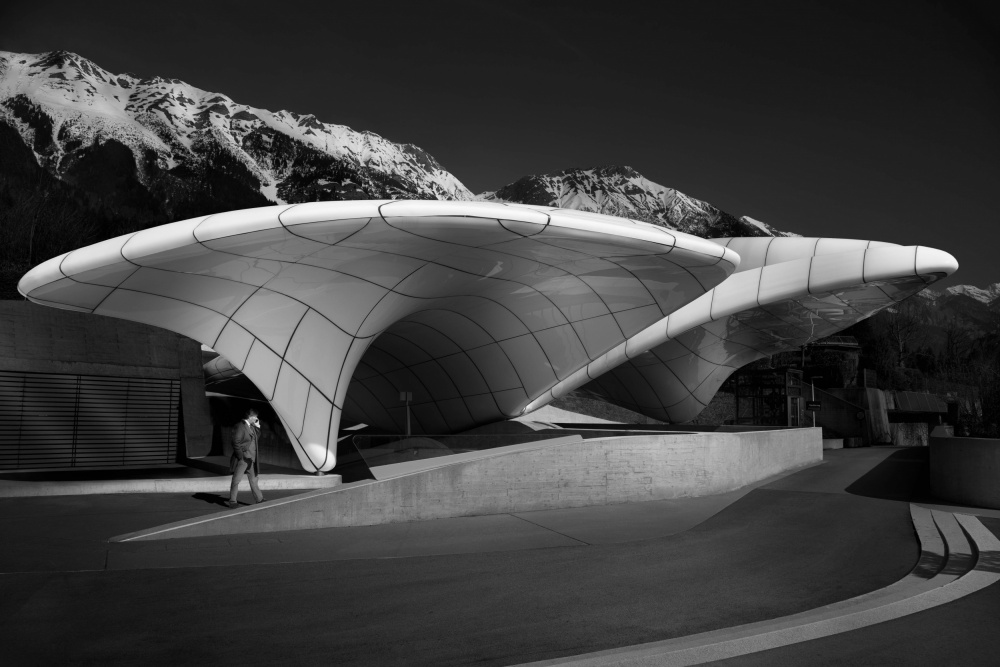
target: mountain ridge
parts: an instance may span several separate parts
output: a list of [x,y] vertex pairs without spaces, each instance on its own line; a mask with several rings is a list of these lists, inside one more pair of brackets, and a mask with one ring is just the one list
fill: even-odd
[[[366,198],[410,198],[473,199],[473,195],[428,152],[412,143],[394,143],[375,133],[320,121],[315,115],[283,110],[274,112],[237,103],[227,95],[203,90],[175,78],[114,74],[70,51],[24,54],[0,51],[0,122],[15,129],[41,166],[53,175],[139,217],[155,212],[151,223],[231,209],[275,203]],[[628,217],[703,236],[792,235],[745,216],[739,219],[705,202],[649,180],[630,167],[613,165],[525,177],[494,192],[474,197],[524,203],[540,203]]]
[[791,233],[780,231],[764,223],[745,216],[738,218],[708,203],[649,180],[629,165],[608,165],[586,169],[574,168],[546,174],[525,176],[495,191],[479,194],[477,200],[499,201],[577,209],[635,219],[703,237],[760,236],[798,236]]
[[391,142],[377,134],[319,121],[314,115],[282,110],[275,112],[237,103],[224,94],[206,91],[176,79],[115,74],[72,52],[57,51],[38,55],[0,52],[0,119],[16,128],[44,167],[65,180],[73,182],[73,166],[105,144],[118,143],[132,152],[136,165],[135,179],[150,191],[165,190],[165,199],[183,198],[186,189],[213,170],[216,160],[223,159],[237,189],[243,187],[249,200],[256,191],[261,203],[297,203],[360,191],[372,197],[471,199],[472,193],[428,153],[415,145]]
[[[283,110],[274,112],[241,104],[224,94],[202,90],[179,79],[110,72],[69,50],[27,55],[0,50],[0,177],[0,197],[7,205],[0,218],[4,233],[0,261],[5,283],[37,261],[115,235],[174,220],[238,208],[305,201],[375,198],[476,199],[567,207],[632,218],[705,237],[748,236],[797,236],[745,215],[738,218],[706,202],[650,180],[628,165],[608,165],[525,176],[496,190],[475,196],[427,151],[411,143],[395,143],[374,132],[320,121],[314,114]],[[926,298],[967,298],[1000,311],[1000,283],[986,287],[951,286],[942,295],[927,289]],[[36,220],[51,220],[51,229],[37,229]]]
[[968,284],[953,285],[941,290],[928,288],[919,293],[923,297],[932,301],[954,297],[963,297],[971,299],[987,306],[1000,306],[1000,281],[983,288]]
[[1000,297],[1000,281],[984,288],[980,288],[976,286],[964,284],[950,286],[944,291],[950,295],[963,295],[990,306],[994,305]]

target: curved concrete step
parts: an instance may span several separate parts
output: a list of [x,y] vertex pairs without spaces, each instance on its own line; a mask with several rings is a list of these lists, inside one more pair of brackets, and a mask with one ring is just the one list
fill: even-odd
[[921,548],[921,554],[915,567],[906,577],[889,586],[867,594],[790,616],[663,641],[529,664],[536,666],[549,665],[601,666],[610,665],[694,665],[757,652],[840,633],[909,615],[965,596],[1000,580],[1000,541],[973,516],[954,514],[911,505],[911,515]]

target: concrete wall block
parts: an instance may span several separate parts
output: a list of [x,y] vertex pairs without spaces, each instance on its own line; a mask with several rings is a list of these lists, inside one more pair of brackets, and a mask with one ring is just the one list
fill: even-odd
[[714,432],[690,435],[650,435],[589,440],[492,456],[378,481],[369,481],[334,490],[321,490],[266,504],[249,512],[220,514],[216,520],[203,521],[161,534],[160,538],[364,525],[464,516],[544,510],[724,493],[778,473],[822,461],[821,428],[742,433]]
[[205,397],[200,344],[183,336],[147,325],[96,315],[49,308],[22,301],[0,301],[0,371],[166,379],[181,379],[181,398],[189,456],[207,455],[211,448],[211,431]]
[[184,360],[184,367],[190,370],[193,364],[200,367],[200,346],[196,342],[169,331],[138,323],[85,313],[54,309],[22,301],[0,301],[0,347],[7,356],[29,361],[46,362],[56,359],[61,361],[129,367],[167,369],[178,370],[182,365],[181,355],[192,354],[192,345],[198,348],[199,354]]
[[930,437],[929,442],[930,493],[941,499],[961,504],[1000,510],[1000,439],[953,437]]
[[[868,444],[891,444],[892,440],[888,418],[885,395],[882,390],[871,388],[864,388],[862,395],[862,405],[866,412],[866,430],[865,437]],[[853,434],[844,434],[848,436]]]

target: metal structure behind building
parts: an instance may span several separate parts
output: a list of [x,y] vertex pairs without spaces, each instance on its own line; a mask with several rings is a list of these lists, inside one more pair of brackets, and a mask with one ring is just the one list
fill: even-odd
[[744,425],[765,426],[782,426],[797,427],[803,425],[803,416],[805,405],[805,399],[802,392],[803,375],[801,370],[791,369],[742,370],[735,378],[736,423]]

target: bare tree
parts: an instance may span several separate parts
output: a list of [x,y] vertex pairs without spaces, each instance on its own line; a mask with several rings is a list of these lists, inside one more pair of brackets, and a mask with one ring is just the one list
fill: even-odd
[[905,301],[885,309],[876,316],[876,326],[886,338],[896,358],[896,363],[899,368],[906,368],[908,360],[914,352],[914,344],[923,325],[917,309],[912,303]]
[[941,366],[947,377],[953,378],[968,371],[968,362],[973,346],[974,340],[968,329],[961,326],[957,318],[951,316],[942,326],[945,336],[941,351]]

